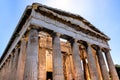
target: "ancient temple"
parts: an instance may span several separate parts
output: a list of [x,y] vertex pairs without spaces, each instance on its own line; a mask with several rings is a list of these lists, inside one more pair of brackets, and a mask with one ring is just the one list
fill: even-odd
[[34,3],[31,5],[26,7],[26,8],[13,34],[5,50],[0,59],[0,80],[119,80],[115,68],[113,61],[110,54],[110,48],[108,42],[111,39],[103,33],[81,16],[77,15],[57,9],[53,8],[38,3]]

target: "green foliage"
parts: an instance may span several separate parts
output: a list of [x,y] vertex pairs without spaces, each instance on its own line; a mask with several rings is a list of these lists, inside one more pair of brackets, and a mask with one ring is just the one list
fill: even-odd
[[115,67],[118,74],[120,80],[120,65],[116,64]]

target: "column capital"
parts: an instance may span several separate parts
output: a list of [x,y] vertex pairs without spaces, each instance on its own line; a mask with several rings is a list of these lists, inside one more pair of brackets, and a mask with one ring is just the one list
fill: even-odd
[[57,32],[52,32],[54,33],[50,34],[51,37],[55,37],[56,36],[60,37],[62,34]]
[[99,50],[100,48],[100,47],[96,45],[92,45],[92,46],[95,50]]
[[71,40],[67,40],[71,43],[73,43],[73,42],[77,43],[79,41],[77,39],[73,38],[69,39]]
[[92,47],[92,44],[87,42],[87,47]]
[[102,51],[106,53],[110,51],[112,49],[102,48]]
[[32,24],[31,24],[28,29],[31,30],[32,29],[39,30],[41,28],[39,26]]
[[24,37],[20,39],[22,40],[20,41],[26,41],[28,39]]
[[101,46],[97,46],[96,49],[96,51],[98,51],[102,52],[102,47]]
[[62,35],[60,33],[56,33],[56,35],[60,37]]
[[73,41],[77,43],[78,40],[77,39],[73,39],[75,40]]

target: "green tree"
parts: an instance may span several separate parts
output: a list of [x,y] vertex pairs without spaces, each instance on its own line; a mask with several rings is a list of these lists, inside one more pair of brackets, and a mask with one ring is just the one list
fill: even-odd
[[116,64],[115,67],[118,74],[120,80],[120,65]]

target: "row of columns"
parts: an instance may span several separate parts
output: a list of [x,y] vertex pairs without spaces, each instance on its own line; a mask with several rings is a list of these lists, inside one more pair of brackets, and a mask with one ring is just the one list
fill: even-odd
[[[39,73],[38,69],[42,67],[39,67],[38,64],[40,64],[38,58],[40,55],[38,56],[39,49],[39,45],[38,40],[39,40],[38,35],[39,35],[37,30],[35,29],[31,29],[29,35],[28,39],[28,43],[25,41],[27,40],[22,40],[21,44],[19,57],[17,56],[16,55],[12,62],[17,61],[18,61],[18,64],[14,63],[15,66],[13,68],[11,72],[15,72],[12,74],[16,73],[16,77],[9,78],[12,80],[38,80],[40,77],[40,80],[42,80],[42,76],[38,77]],[[52,57],[53,61],[53,80],[64,80],[63,68],[62,57],[60,45],[60,35],[59,33],[55,33],[51,36],[53,37],[52,40],[53,52]],[[79,56],[79,47],[76,39],[72,39],[71,42],[72,56],[74,68],[75,74],[75,80],[85,80],[85,76],[84,78],[85,73],[83,73],[82,65],[81,62],[81,58]],[[91,80],[100,80],[98,76],[98,74],[95,61],[93,56],[91,44],[87,44],[86,50],[87,56],[88,64],[90,75]],[[110,79],[109,75],[104,58],[102,52],[100,48],[99,47],[96,51],[98,59],[98,60],[100,67],[103,79],[104,80],[108,80]],[[105,51],[105,54],[109,69],[112,80],[119,80],[111,57],[109,51]],[[18,54],[18,49],[15,50],[16,54]],[[41,75],[45,73],[41,73],[41,71],[40,70],[40,73]],[[86,64],[84,64],[84,67],[88,65]],[[13,70],[16,69],[18,70]],[[25,45],[27,44],[27,46]]]
[[[62,57],[60,46],[60,34],[56,33],[58,34],[54,34],[53,37],[52,44],[53,42],[52,46],[53,44],[53,80],[64,80],[63,70]],[[74,39],[71,44],[72,48],[72,55],[75,71],[75,80],[84,80],[84,74],[82,70],[81,61],[80,57],[79,56],[79,49],[77,43],[76,39],[75,41]],[[89,68],[90,70],[91,80],[99,80],[99,79],[95,62],[92,52],[90,43],[89,45],[88,43],[87,50],[88,56],[87,56]],[[100,49],[98,50],[97,51],[98,59],[100,66],[102,74],[104,80],[108,80],[109,78],[109,73],[108,73],[106,65],[102,54]],[[118,80],[118,79],[114,65],[112,61],[112,59],[109,54],[110,53],[106,53],[106,57],[108,64],[111,75],[113,80]],[[37,60],[33,60],[33,62],[35,61],[36,64],[38,61],[38,53],[36,52],[36,56],[34,58],[36,57],[36,59]],[[39,51],[35,49],[38,49],[38,46],[33,50],[32,51],[36,50],[35,51]],[[38,79],[34,79],[37,77],[36,76],[32,76],[35,77],[35,78],[32,79],[34,80],[36,80]],[[33,34],[31,34],[32,32],[30,34],[30,35],[34,35],[34,33],[33,31]],[[36,71],[36,75],[38,74],[37,71]],[[27,53],[30,53],[31,51],[31,50],[30,48],[30,52]],[[28,48],[30,46],[29,44]],[[33,71],[32,71],[30,72],[35,72]],[[31,66],[33,65],[32,63]],[[37,30],[33,30],[35,31]],[[37,37],[36,39],[38,39]],[[32,59],[31,57],[30,59]],[[38,69],[34,69],[36,70]],[[37,64],[36,65],[37,67]]]

